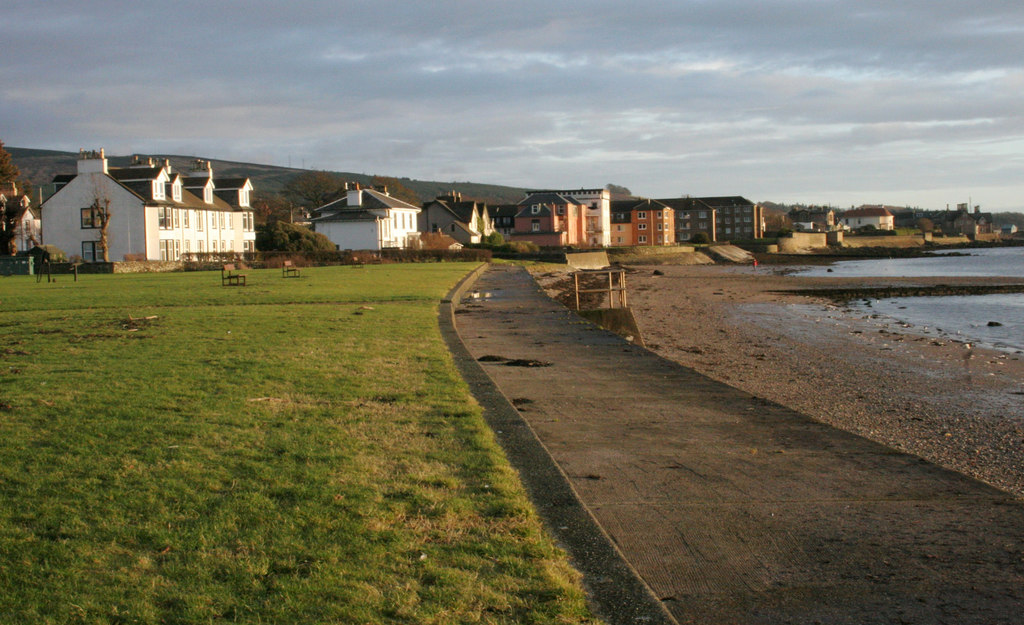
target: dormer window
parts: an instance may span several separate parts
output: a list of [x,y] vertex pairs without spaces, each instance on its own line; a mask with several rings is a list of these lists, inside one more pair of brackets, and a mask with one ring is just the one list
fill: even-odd
[[204,202],[208,204],[213,204],[213,190],[211,186],[207,185],[204,189]]
[[541,206],[539,204],[535,204],[531,206],[531,214],[532,214],[536,215],[540,213]]
[[175,202],[182,202],[182,187],[180,179],[176,179],[172,186],[172,197]]
[[248,207],[250,203],[249,194],[248,189],[242,189],[239,194],[239,205],[244,207]]
[[164,182],[158,179],[152,182],[152,195],[154,200],[161,200],[165,199]]

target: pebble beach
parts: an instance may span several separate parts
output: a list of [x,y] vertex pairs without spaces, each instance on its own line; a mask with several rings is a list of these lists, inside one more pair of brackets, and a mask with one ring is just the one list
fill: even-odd
[[[629,302],[647,347],[663,356],[751,394],[796,409],[813,418],[959,471],[1024,499],[1024,354],[969,348],[962,342],[928,336],[822,298],[792,294],[793,289],[854,288],[906,284],[956,284],[949,278],[812,278],[795,276],[785,267],[718,265],[631,266],[628,270]],[[963,284],[977,284],[988,279],[969,278]]]

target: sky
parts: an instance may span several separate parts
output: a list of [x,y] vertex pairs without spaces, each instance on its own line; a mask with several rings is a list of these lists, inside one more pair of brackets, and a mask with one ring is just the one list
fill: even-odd
[[434,0],[429,2],[359,1],[217,1],[0,0],[0,139],[8,146],[68,150],[105,148],[108,154],[160,153],[442,181],[466,181],[538,188],[602,187],[611,182],[646,197],[742,195],[754,201],[826,204],[841,208],[868,203],[939,208],[968,201],[988,211],[1024,210],[1024,3],[1019,0],[714,0],[546,1]]

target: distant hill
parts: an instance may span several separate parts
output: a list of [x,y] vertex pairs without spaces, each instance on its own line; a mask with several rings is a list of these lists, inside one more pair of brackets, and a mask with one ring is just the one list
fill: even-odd
[[[257,194],[272,194],[280,192],[289,179],[308,170],[293,168],[220,160],[194,156],[151,154],[138,154],[138,156],[169,160],[177,172],[189,172],[190,163],[197,158],[211,161],[216,176],[243,176],[251,178]],[[51,184],[55,175],[74,173],[77,167],[78,153],[69,152],[4,146],[14,163],[36,189],[43,189],[44,198],[52,188]],[[421,201],[427,201],[452,190],[460,192],[464,198],[483,201],[493,204],[517,203],[524,198],[525,189],[521,188],[468,182],[447,182],[414,180],[395,176],[400,182],[418,195]],[[374,176],[347,172],[329,172],[346,181],[369,184]],[[107,156],[111,167],[123,167],[129,164],[133,155],[121,156]]]

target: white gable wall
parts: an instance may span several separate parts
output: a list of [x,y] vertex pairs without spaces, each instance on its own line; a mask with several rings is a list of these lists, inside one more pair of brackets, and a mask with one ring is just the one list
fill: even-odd
[[323,234],[334,243],[339,250],[380,250],[382,246],[378,227],[382,224],[378,221],[323,221],[316,223],[315,228],[316,232]]
[[[84,241],[99,241],[100,228],[81,228],[81,209],[92,206],[98,197],[102,203],[109,198],[110,224],[108,230],[109,254],[110,260],[122,260],[125,254],[146,252],[145,230],[142,216],[143,200],[104,174],[92,173],[77,176],[46,201],[41,208],[41,223],[43,239],[46,244],[57,246],[69,256],[82,256]],[[101,252],[97,251],[97,257],[101,258]]]

